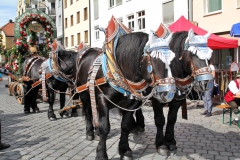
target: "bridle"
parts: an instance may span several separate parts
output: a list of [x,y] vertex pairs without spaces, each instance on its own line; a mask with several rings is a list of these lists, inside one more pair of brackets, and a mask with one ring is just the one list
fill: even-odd
[[[151,58],[150,54],[151,50],[150,50],[149,46],[145,46],[144,51],[143,57],[141,63],[146,59],[147,61],[147,70],[150,75],[151,81],[152,82],[148,85],[154,89],[153,93],[153,97],[157,98],[160,102],[165,103],[170,102],[173,98],[176,90],[175,79],[172,77],[163,78],[159,78],[155,73],[154,75],[153,68],[151,62]],[[164,96],[160,94],[162,93],[166,93],[166,95]],[[170,70],[170,67],[167,68]]]

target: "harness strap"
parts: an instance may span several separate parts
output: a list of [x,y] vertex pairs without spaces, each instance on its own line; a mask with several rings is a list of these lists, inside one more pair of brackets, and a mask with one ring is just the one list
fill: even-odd
[[[88,89],[89,85],[88,82],[87,84],[82,85],[76,88],[76,92],[80,93]],[[95,86],[103,85],[103,84],[107,83],[106,79],[103,77],[98,79],[95,81]]]
[[[31,85],[32,87],[33,88],[37,86],[41,83],[41,80],[39,80],[37,81]],[[49,79],[52,75],[49,73],[45,76],[45,79]]]
[[46,84],[45,79],[46,81],[45,76],[45,69],[43,69],[42,74],[42,93],[43,101],[46,102],[47,101],[46,92]]
[[89,88],[90,96],[91,104],[92,112],[93,120],[95,127],[98,127],[99,125],[98,114],[96,105],[95,88],[95,79],[98,71],[101,65],[101,56],[103,55],[99,55],[95,60],[93,64],[93,66],[94,66],[90,77],[89,84]]

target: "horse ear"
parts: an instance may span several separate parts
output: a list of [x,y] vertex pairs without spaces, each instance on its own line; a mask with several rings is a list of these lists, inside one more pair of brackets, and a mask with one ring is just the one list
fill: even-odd
[[203,36],[206,40],[207,39],[210,37],[211,33],[212,32],[209,32]]
[[166,42],[169,44],[172,38],[173,33],[169,33],[171,34],[166,38]]
[[192,28],[191,28],[188,33],[188,37],[190,42],[193,37],[194,39],[194,35],[195,36]]

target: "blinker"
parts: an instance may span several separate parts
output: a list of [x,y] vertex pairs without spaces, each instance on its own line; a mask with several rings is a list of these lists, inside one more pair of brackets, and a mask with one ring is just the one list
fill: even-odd
[[152,69],[153,71],[152,66],[153,65],[148,65],[147,69],[148,73],[152,73]]

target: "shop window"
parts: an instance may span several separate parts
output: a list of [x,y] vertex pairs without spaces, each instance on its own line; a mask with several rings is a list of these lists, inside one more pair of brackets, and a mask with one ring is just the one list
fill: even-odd
[[210,14],[216,12],[218,12],[222,10],[222,0],[204,0],[205,6],[205,14]]
[[141,30],[145,29],[145,11],[140,11],[142,12],[138,12],[137,15],[138,29]]
[[127,20],[128,28],[132,29],[134,32],[134,15],[131,15],[127,17]]
[[88,43],[88,31],[84,31],[84,39],[85,43]]
[[162,7],[162,15],[163,17],[162,16],[163,22],[164,24],[168,24],[174,22],[174,1],[172,0],[170,1],[163,2]]

